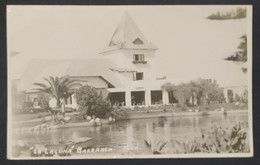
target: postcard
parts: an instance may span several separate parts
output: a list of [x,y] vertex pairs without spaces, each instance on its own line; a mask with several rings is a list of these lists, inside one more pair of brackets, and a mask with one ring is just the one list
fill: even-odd
[[7,5],[7,11],[8,117],[8,139],[7,143],[8,159],[95,159],[140,158],[205,158],[228,157],[253,157],[252,99],[252,5],[198,5],[112,6],[14,5]]

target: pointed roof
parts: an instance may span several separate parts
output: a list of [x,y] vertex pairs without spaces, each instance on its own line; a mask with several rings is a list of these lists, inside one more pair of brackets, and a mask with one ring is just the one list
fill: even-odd
[[124,16],[123,18],[120,22],[115,31],[111,39],[106,47],[101,53],[103,53],[115,50],[122,49],[137,49],[154,50],[158,49],[158,48],[148,41],[142,33],[134,21],[127,12]]

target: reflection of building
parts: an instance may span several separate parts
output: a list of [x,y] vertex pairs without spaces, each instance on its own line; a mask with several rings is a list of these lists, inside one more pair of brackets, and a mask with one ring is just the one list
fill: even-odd
[[[35,91],[31,90],[36,87],[31,85],[36,82],[44,82],[43,77],[69,75],[70,78],[79,80],[84,85],[90,85],[100,89],[108,89],[112,103],[118,102],[128,107],[138,105],[167,104],[169,103],[168,93],[161,90],[161,85],[165,83],[165,77],[156,79],[155,73],[153,71],[157,47],[156,47],[146,39],[133,20],[127,13],[124,17],[117,27],[111,39],[105,49],[99,53],[101,58],[97,59],[57,60],[32,60],[25,74],[21,78],[22,82],[20,86],[21,89],[26,91],[30,96],[35,97]],[[67,106],[76,107],[76,102],[73,96],[67,100]],[[53,107],[55,104],[54,100],[50,100]]]

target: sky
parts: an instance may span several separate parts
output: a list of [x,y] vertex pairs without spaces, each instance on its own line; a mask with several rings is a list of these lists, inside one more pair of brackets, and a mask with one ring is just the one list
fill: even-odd
[[156,52],[156,62],[155,71],[160,75],[165,75],[170,81],[177,82],[193,80],[200,78],[207,78],[216,79],[221,86],[238,86],[247,84],[247,78],[248,74],[244,74],[241,70],[241,65],[228,61],[222,60],[236,51],[240,41],[239,37],[245,34],[250,30],[248,26],[249,19],[243,19],[219,21],[206,19],[211,13],[234,11],[238,6],[8,6],[7,11],[7,28],[8,74],[12,79],[19,78],[23,73],[28,63],[32,59],[45,58],[49,59],[102,58],[102,55],[98,53],[108,44],[119,22],[127,11],[131,16],[147,39],[159,48]]

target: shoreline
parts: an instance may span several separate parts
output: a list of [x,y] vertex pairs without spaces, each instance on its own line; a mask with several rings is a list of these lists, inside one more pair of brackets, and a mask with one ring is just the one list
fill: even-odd
[[247,110],[229,110],[225,111],[211,111],[205,112],[207,111],[193,112],[162,112],[157,114],[153,114],[150,112],[151,114],[147,113],[147,114],[141,116],[137,114],[138,115],[128,115],[130,116],[116,118],[117,121],[125,120],[140,119],[150,118],[163,117],[177,117],[194,116],[200,116],[217,115],[221,115],[233,113],[244,113],[249,111]]
[[[144,112],[136,112],[136,114],[134,114],[127,116],[117,117],[116,120],[117,121],[131,120],[138,119],[157,118],[158,117],[177,117],[196,116],[203,116],[218,115],[222,115],[236,113],[245,113],[249,111],[247,110],[243,110],[239,109],[241,110],[236,110],[216,111],[212,111],[188,112],[165,112],[159,111],[159,113],[157,112],[148,112],[150,113]],[[60,129],[67,128],[80,127],[95,126],[99,126],[105,124],[111,124],[116,123],[108,120],[109,119],[101,119],[101,122],[97,123],[91,122],[84,122],[72,123],[68,123],[56,125],[51,125],[50,127],[51,131],[53,129]],[[25,121],[25,123],[30,123],[28,122],[30,121]],[[33,125],[33,123],[31,123],[29,124]],[[26,128],[24,127],[19,127],[22,128]],[[18,128],[19,129],[17,126],[16,129]]]

